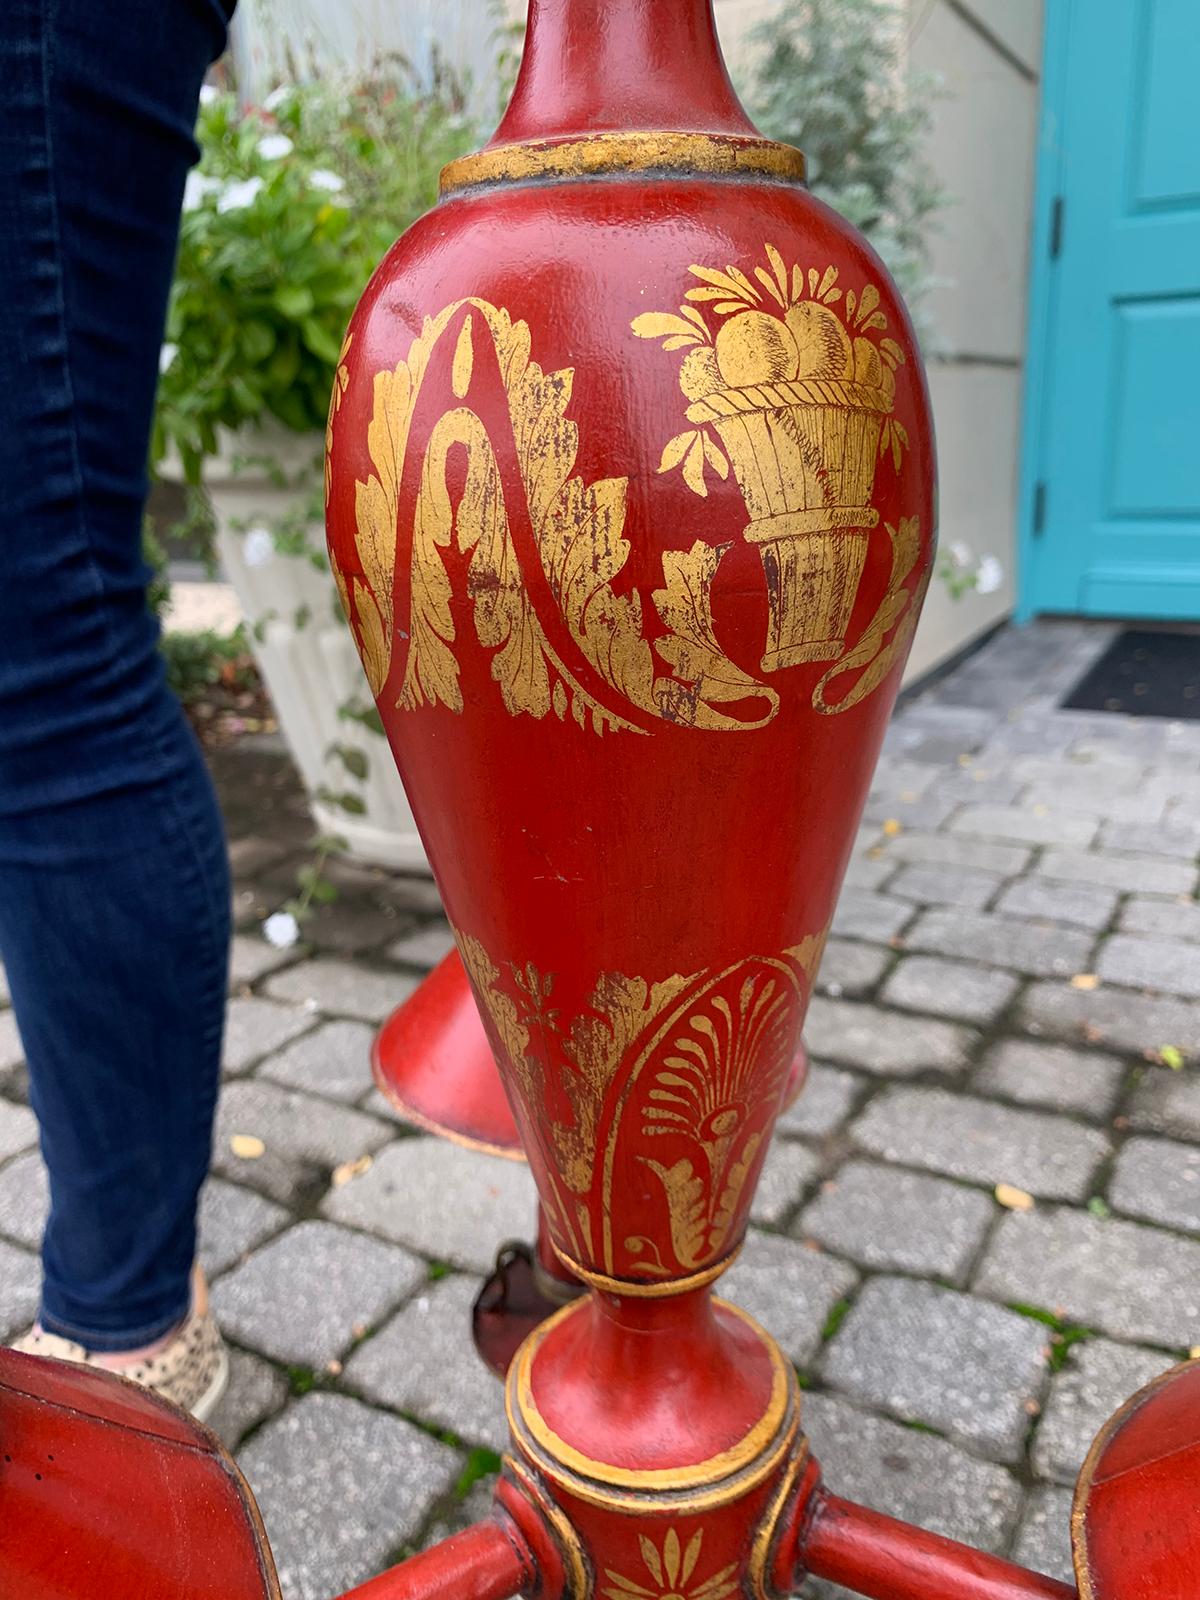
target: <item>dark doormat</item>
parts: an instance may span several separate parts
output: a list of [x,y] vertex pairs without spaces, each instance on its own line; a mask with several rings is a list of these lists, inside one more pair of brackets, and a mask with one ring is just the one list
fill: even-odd
[[1200,632],[1183,632],[1127,630],[1119,635],[1060,703],[1062,709],[1093,710],[1135,716],[1161,717],[1177,720],[1200,720]]

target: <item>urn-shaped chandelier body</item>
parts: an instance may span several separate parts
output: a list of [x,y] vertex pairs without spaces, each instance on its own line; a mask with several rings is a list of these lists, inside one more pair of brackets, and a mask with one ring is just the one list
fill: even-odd
[[934,538],[932,442],[926,394],[909,320],[881,262],[850,226],[805,191],[801,155],[759,137],[738,105],[719,57],[709,0],[534,0],[525,60],[512,104],[492,145],[446,169],[441,202],[389,252],[356,311],[345,340],[328,427],[328,544],[341,595],[531,1159],[556,1249],[590,1281],[647,1295],[688,1288],[716,1274],[737,1248],[792,1061],[841,878],[922,599]]

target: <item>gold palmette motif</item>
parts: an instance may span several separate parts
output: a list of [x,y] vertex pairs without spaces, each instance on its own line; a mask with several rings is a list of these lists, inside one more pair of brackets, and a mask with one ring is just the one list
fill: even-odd
[[[511,1072],[524,1105],[543,1108],[522,1130],[535,1146],[555,1239],[572,1260],[617,1277],[662,1282],[690,1278],[732,1254],[746,1195],[763,1157],[794,1053],[807,994],[825,941],[816,935],[772,958],[751,957],[718,971],[674,975],[657,982],[608,971],[598,978],[584,1013],[564,1021],[554,1004],[554,978],[531,965],[500,967],[473,936],[458,934],[459,947],[498,1056]],[[662,1199],[667,1227],[656,1243],[636,1209],[626,1216],[617,1187],[618,1157],[631,1155],[652,1174]]]
[[696,1575],[703,1544],[703,1528],[697,1529],[684,1546],[675,1527],[669,1527],[660,1547],[644,1534],[640,1538],[640,1549],[645,1570],[636,1580],[607,1569],[601,1591],[606,1600],[726,1600],[738,1591],[737,1564],[733,1563],[705,1577]]
[[[624,534],[628,478],[608,478],[589,484],[575,473],[579,429],[568,416],[574,369],[546,372],[532,359],[529,327],[482,299],[457,300],[425,323],[403,363],[376,375],[367,447],[376,472],[356,487],[356,548],[364,577],[351,584],[354,632],[373,693],[380,697],[393,672],[392,649],[397,630],[408,638],[395,704],[406,710],[436,704],[463,711],[450,577],[445,560],[453,545],[469,557],[467,583],[479,645],[492,651],[491,670],[509,714],[572,719],[582,727],[646,734],[657,720],[703,729],[736,730],[762,726],[778,711],[778,695],[730,661],[716,639],[710,604],[711,584],[723,550],[699,541],[664,558],[664,587],[652,595],[667,636],[651,642],[644,637],[642,596],[613,588],[631,548]],[[412,524],[408,621],[393,615],[399,495],[416,407],[442,340],[454,339],[449,381],[457,404],[438,416],[425,443]],[[520,507],[507,505],[498,452],[513,452],[524,492]],[[457,445],[466,453],[465,485],[455,505],[447,481],[448,456]],[[557,615],[539,613],[530,589],[532,580],[549,589]],[[493,405],[498,384],[507,405],[507,428],[496,429]],[[741,701],[740,718],[721,708]]]
[[[889,337],[876,286],[842,292],[837,268],[788,268],[778,250],[769,244],[751,279],[740,267],[690,267],[697,281],[676,313],[642,313],[631,325],[637,337],[662,340],[664,350],[686,350],[679,372],[691,427],[667,440],[659,472],[679,470],[691,491],[706,497],[709,470],[724,480],[732,468],[750,518],[742,536],[759,547],[768,594],[769,632],[760,668],[768,673],[810,662],[833,662],[814,691],[813,706],[824,713],[845,710],[876,686],[906,644],[919,609],[896,573],[916,541],[903,573],[910,574],[920,548],[916,518],[885,528],[894,546],[893,583],[862,640],[848,650],[846,637],[878,512],[871,503],[878,459],[887,454],[898,472],[909,437],[894,413],[896,368],[905,361],[903,349]],[[875,669],[835,703],[825,693],[836,677],[869,664]]]

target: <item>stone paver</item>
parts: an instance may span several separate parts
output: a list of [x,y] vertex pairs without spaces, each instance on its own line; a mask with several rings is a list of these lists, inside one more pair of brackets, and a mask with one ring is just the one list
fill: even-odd
[[1091,935],[1059,926],[959,909],[934,909],[925,911],[904,936],[905,949],[945,956],[968,956],[974,961],[1035,976],[1068,976],[1086,969],[1087,959],[1095,941]]
[[0,1071],[8,1071],[24,1061],[24,1048],[20,1038],[14,1013],[10,1010],[0,1011]]
[[1109,1142],[1099,1130],[1082,1127],[1065,1118],[1044,1113],[1009,1108],[938,1089],[894,1087],[874,1099],[853,1125],[853,1136],[860,1146],[884,1158],[992,1186],[1003,1183],[1042,1197],[1083,1200],[1090,1196],[1093,1176],[1109,1152]]
[[837,937],[886,942],[897,935],[914,914],[911,902],[893,899],[886,895],[846,889],[840,897],[831,928],[832,933]]
[[208,1423],[229,1449],[235,1450],[249,1430],[282,1408],[289,1395],[288,1381],[279,1369],[261,1358],[241,1350],[231,1349],[229,1353],[230,1371],[228,1387]]
[[889,895],[928,905],[945,905],[979,910],[993,899],[1005,880],[998,874],[947,865],[917,863],[901,868],[888,885]]
[[902,960],[885,984],[880,997],[884,1003],[908,1010],[932,1013],[966,1022],[989,1024],[1006,1008],[1019,987],[1019,979],[1005,972],[961,961],[915,955]]
[[0,1241],[0,1342],[23,1332],[33,1320],[37,1309],[40,1291],[40,1267],[37,1257],[31,1253]]
[[999,1300],[1036,1306],[1121,1338],[1186,1350],[1200,1342],[1200,1244],[1152,1228],[1114,1218],[1101,1219],[1069,1208],[1006,1215],[986,1252],[974,1288]]
[[804,1030],[805,1041],[814,1056],[886,1075],[906,1077],[929,1069],[956,1074],[964,1068],[974,1036],[967,1028],[935,1019],[908,1017],[874,1006],[816,996],[811,1002]]
[[282,1227],[290,1219],[287,1210],[254,1191],[212,1176],[206,1184],[201,1196],[198,1224],[200,1262],[210,1281],[227,1269]]
[[256,1061],[311,1027],[314,1019],[304,1012],[252,996],[234,998],[227,1007],[223,1063],[226,1074],[242,1073]]
[[0,1171],[0,1233],[32,1250],[39,1247],[49,1204],[47,1173],[39,1151],[31,1150],[7,1163]]
[[1065,1485],[1073,1485],[1097,1431],[1124,1401],[1174,1363],[1163,1355],[1097,1338],[1074,1345],[1063,1369],[1053,1380],[1050,1394],[1037,1427],[1032,1453],[1033,1468],[1042,1476]]
[[453,1274],[437,1282],[425,1285],[387,1324],[355,1351],[345,1368],[345,1382],[373,1401],[419,1417],[451,1432],[463,1441],[503,1451],[508,1439],[502,1383],[481,1363],[471,1340],[471,1308],[479,1286],[475,1279]]
[[1073,1584],[1074,1572],[1070,1534],[1070,1517],[1073,1500],[1073,1491],[1044,1484],[1032,1490],[1027,1498],[1011,1553],[1012,1559],[1034,1571]]
[[437,922],[418,929],[393,943],[386,951],[387,956],[392,960],[427,971],[442,960],[456,945],[453,934],[446,922]]
[[744,1309],[774,1335],[789,1359],[805,1367],[817,1352],[830,1312],[858,1283],[858,1273],[841,1261],[796,1241],[751,1228],[740,1257],[720,1281],[719,1295]]
[[308,1092],[347,1102],[360,1101],[372,1087],[370,1050],[375,1030],[365,1023],[340,1020],[324,1023],[269,1058],[260,1068],[257,1075]]
[[843,1400],[820,1393],[804,1396],[804,1423],[828,1483],[840,1495],[935,1532],[991,1551],[1001,1547],[1015,1522],[1021,1493],[1005,1468],[981,1460],[945,1440],[866,1413]]
[[902,833],[887,841],[882,848],[886,857],[896,862],[919,862],[961,867],[983,871],[1006,877],[1013,876],[1023,871],[1033,858],[1029,849],[1012,845],[994,844],[947,834]]
[[414,1536],[437,1500],[450,1490],[463,1465],[458,1454],[405,1421],[341,1395],[310,1392],[260,1429],[241,1453],[240,1464],[254,1492],[270,1537],[282,1589],[288,1600],[325,1600],[366,1579],[385,1565],[389,1557]]
[[535,1192],[527,1168],[522,1164],[469,1151],[432,1137],[407,1138],[389,1146],[363,1176],[330,1193],[322,1208],[333,1219],[382,1234],[432,1258],[469,1270],[490,1271],[500,1242],[530,1234],[535,1220]]
[[781,1140],[773,1143],[764,1164],[751,1212],[752,1221],[765,1225],[781,1224],[796,1207],[816,1176],[820,1166],[819,1158],[804,1146],[791,1141]]
[[414,989],[418,980],[411,975],[374,971],[349,961],[319,958],[291,968],[268,979],[264,987],[269,997],[331,1014],[347,1016],[377,1023],[383,1021]]
[[1123,891],[1172,895],[1193,893],[1197,880],[1196,868],[1177,861],[1066,850],[1048,850],[1039,861],[1036,870],[1048,878],[1069,882],[1089,884]]
[[1019,1460],[1030,1420],[1029,1405],[1038,1403],[1047,1377],[1046,1330],[1040,1323],[966,1295],[902,1278],[877,1278],[865,1285],[825,1354],[821,1368],[827,1383],[904,1420],[923,1422],[993,1458],[1013,1462]]
[[842,1124],[867,1087],[867,1081],[855,1073],[817,1063],[812,1063],[802,1092],[793,1105],[783,1112],[777,1124],[777,1132],[782,1135],[796,1134],[819,1138],[830,1134]]
[[1200,943],[1200,904],[1192,900],[1177,901],[1135,896],[1131,896],[1122,907],[1119,922],[1122,931],[1182,939],[1194,943]]
[[27,1107],[14,1104],[6,1100],[0,1100],[0,1162],[37,1144],[38,1137],[37,1122],[33,1114]]
[[1200,1148],[1163,1139],[1140,1137],[1128,1140],[1118,1155],[1109,1188],[1109,1196],[1116,1209],[1135,1217],[1194,1232],[1200,1232]]
[[1140,1054],[1169,1044],[1200,1061],[1200,1004],[1171,997],[1154,997],[1104,984],[1092,989],[1083,989],[1046,980],[1034,982],[1020,1001],[1021,1023],[1030,1033],[1117,1047]]
[[230,952],[230,987],[235,990],[251,985],[262,976],[296,960],[296,952],[290,948],[277,949],[260,936],[248,934],[236,934],[232,940]]
[[220,1323],[232,1338],[279,1360],[319,1370],[341,1354],[423,1280],[424,1264],[401,1248],[322,1221],[303,1221],[257,1252],[213,1287],[213,1304]]
[[827,943],[822,959],[817,982],[820,991],[831,996],[861,997],[871,991],[894,960],[893,952],[883,947],[832,937]]
[[1081,884],[1069,884],[1028,877],[1012,882],[997,899],[995,909],[1009,918],[1028,918],[1046,922],[1063,923],[1096,932],[1108,927],[1119,898],[1118,891]]
[[1017,1039],[1004,1039],[988,1050],[971,1086],[983,1092],[1065,1112],[1075,1112],[1100,1121],[1108,1117],[1116,1105],[1127,1071],[1120,1059],[1100,1052]]
[[1194,998],[1200,997],[1200,952],[1173,939],[1145,937],[1127,934],[1116,934],[1103,943],[1095,969],[1102,978],[1116,983]]
[[872,1163],[848,1162],[805,1209],[793,1230],[867,1267],[898,1270],[962,1282],[975,1257],[995,1210],[990,1200],[978,1192],[950,1182]]
[[1098,819],[1076,813],[1051,810],[1047,807],[1037,807],[1027,810],[1016,807],[988,806],[963,806],[950,823],[950,832],[982,839],[1025,844],[1085,847],[1093,842],[1098,828]]
[[1200,1141],[1200,1074],[1194,1070],[1175,1072],[1162,1068],[1150,1068],[1142,1072],[1129,1107],[1129,1120],[1134,1127],[1172,1135],[1178,1138]]
[[[228,1084],[219,1104],[214,1144],[213,1166],[218,1173],[259,1189],[284,1204],[291,1203],[311,1188],[323,1186],[331,1170],[378,1150],[393,1134],[384,1122],[361,1112],[262,1081],[248,1080]],[[239,1144],[248,1137],[263,1144],[262,1151]]]

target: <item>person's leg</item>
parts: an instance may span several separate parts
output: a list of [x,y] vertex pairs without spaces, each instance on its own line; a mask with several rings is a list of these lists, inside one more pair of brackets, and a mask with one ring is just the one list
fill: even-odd
[[123,1350],[158,1338],[187,1315],[197,1193],[207,1166],[217,1085],[227,960],[229,888],[220,819],[202,759],[163,677],[155,626],[146,610],[141,528],[147,449],[161,338],[198,93],[208,63],[222,48],[228,7],[219,0],[5,0],[0,19],[0,525],[0,939],[50,1175],[52,1209],[44,1244],[43,1326],[95,1350]]

